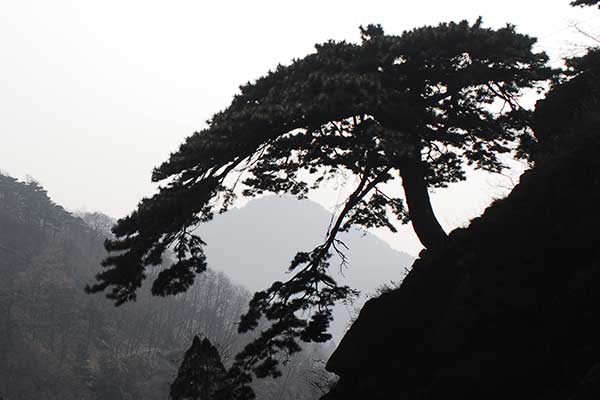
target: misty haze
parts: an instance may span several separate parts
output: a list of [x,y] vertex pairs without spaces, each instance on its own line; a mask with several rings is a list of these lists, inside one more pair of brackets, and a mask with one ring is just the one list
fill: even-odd
[[600,398],[600,256],[597,231],[600,224],[600,0],[405,3],[340,1],[291,3],[270,1],[207,4],[185,0],[173,3],[110,0],[100,3],[65,0],[34,1],[6,3],[0,16],[0,300],[0,400],[59,399],[122,400],[231,400],[486,399],[593,400]]

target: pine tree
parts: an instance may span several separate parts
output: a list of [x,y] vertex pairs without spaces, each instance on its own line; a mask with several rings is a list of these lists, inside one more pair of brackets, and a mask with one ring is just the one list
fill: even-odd
[[[243,194],[250,197],[265,192],[288,193],[302,198],[331,178],[342,175],[355,178],[357,184],[332,223],[323,243],[312,250],[299,252],[288,267],[293,274],[287,282],[275,282],[270,288],[255,295],[240,325],[240,333],[256,328],[262,316],[273,323],[239,355],[234,366],[242,371],[249,363],[257,376],[277,376],[278,352],[294,353],[300,350],[299,341],[323,342],[330,338],[331,305],[353,294],[351,288],[338,286],[327,270],[332,251],[342,255],[343,245],[335,235],[354,226],[395,228],[394,221],[410,222],[423,245],[431,252],[443,248],[447,237],[432,209],[428,189],[465,179],[464,165],[498,172],[505,168],[498,156],[516,150],[521,157],[533,139],[528,128],[531,114],[517,102],[523,89],[537,88],[555,73],[546,66],[547,55],[531,51],[536,39],[517,33],[512,25],[497,30],[487,29],[480,20],[471,25],[467,21],[417,28],[397,36],[385,34],[380,26],[361,27],[362,43],[329,42],[316,46],[316,52],[285,66],[280,66],[255,82],[244,85],[226,110],[213,116],[207,128],[190,136],[169,160],[154,170],[153,180],[167,182],[152,198],[143,199],[131,215],[119,221],[113,229],[116,238],[105,242],[110,255],[102,263],[106,269],[97,275],[98,283],[87,289],[96,293],[111,288],[107,296],[119,304],[134,299],[148,268],[161,264],[164,252],[172,247],[178,260],[158,275],[151,290],[157,295],[178,294],[193,285],[195,275],[207,270],[202,240],[195,232],[198,225],[212,218],[214,212],[225,212],[235,198],[237,181],[245,184]],[[401,182],[405,199],[386,194],[385,184]]]
[[218,350],[205,337],[202,341],[198,336],[194,336],[192,345],[186,352],[176,378],[171,386],[170,395],[173,400],[214,400],[222,384],[226,374],[225,368],[221,360]]

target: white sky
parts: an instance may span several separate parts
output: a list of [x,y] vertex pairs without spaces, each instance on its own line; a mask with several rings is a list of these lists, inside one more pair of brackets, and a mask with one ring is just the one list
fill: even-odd
[[[398,34],[406,29],[444,21],[466,19],[473,21],[481,14],[487,26],[498,27],[510,22],[517,25],[518,30],[540,38],[540,47],[549,52],[554,60],[578,50],[573,44],[585,42],[585,38],[569,26],[575,23],[592,32],[598,26],[600,14],[596,9],[572,9],[566,0],[446,1],[316,1],[172,1],[4,0],[0,7],[0,170],[20,178],[31,175],[42,183],[55,201],[70,209],[99,210],[116,217],[123,216],[133,209],[142,196],[152,194],[154,187],[150,182],[150,171],[168,157],[189,134],[204,127],[204,121],[228,104],[240,84],[253,80],[277,65],[312,52],[314,44],[329,39],[358,41],[358,25],[380,22],[388,33]],[[436,194],[434,203],[446,228],[464,224],[479,213],[491,199],[505,192],[498,186],[510,186],[509,179],[476,175],[471,182]],[[397,236],[383,235],[394,247],[416,254],[419,246],[409,229]],[[335,194],[321,194],[317,200],[330,207],[335,201]]]

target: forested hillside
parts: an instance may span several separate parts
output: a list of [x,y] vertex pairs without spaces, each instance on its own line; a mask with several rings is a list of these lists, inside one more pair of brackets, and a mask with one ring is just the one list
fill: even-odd
[[[99,213],[83,213],[78,218],[52,202],[43,188],[34,181],[23,182],[0,174],[0,321],[0,399],[166,399],[185,349],[190,345],[194,334],[206,337],[217,346],[226,364],[248,339],[237,335],[237,324],[248,303],[250,293],[241,286],[233,284],[226,275],[210,270],[200,276],[191,290],[180,296],[154,299],[143,287],[136,302],[116,308],[100,296],[87,296],[82,289],[91,282],[105,253],[102,244],[112,223],[111,219]],[[256,391],[265,399],[293,392],[300,399],[319,397],[319,385],[327,380],[320,362],[324,357],[320,348],[315,347],[290,361],[284,372],[287,379],[259,382]]]

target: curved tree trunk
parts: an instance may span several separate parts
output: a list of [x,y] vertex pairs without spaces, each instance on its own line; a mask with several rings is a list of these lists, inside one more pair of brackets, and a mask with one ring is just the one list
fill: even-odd
[[440,248],[446,240],[447,235],[439,223],[435,215],[431,204],[427,186],[424,177],[424,168],[421,160],[404,160],[401,166],[400,170],[408,211],[414,231],[424,247],[430,250],[435,250]]

